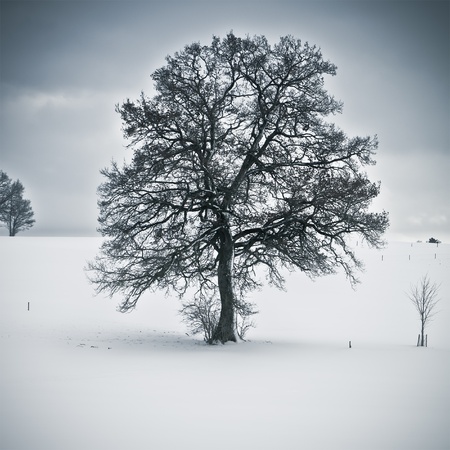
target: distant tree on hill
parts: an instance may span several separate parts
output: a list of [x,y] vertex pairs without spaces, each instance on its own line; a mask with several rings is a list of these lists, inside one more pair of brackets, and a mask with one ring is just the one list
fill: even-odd
[[416,286],[411,286],[410,291],[407,295],[415,307],[419,315],[421,326],[421,333],[420,333],[418,345],[425,346],[425,329],[427,325],[432,319],[436,312],[435,310],[436,304],[440,301],[437,297],[440,285],[431,282],[427,275],[425,275]]
[[0,171],[0,211],[2,210],[2,206],[6,204],[6,203],[9,199],[11,194],[11,180],[6,173],[1,170]]
[[434,243],[437,244],[441,243],[441,241],[432,237],[426,242],[430,243]]
[[0,221],[8,230],[10,236],[15,236],[18,232],[26,230],[33,226],[35,221],[33,218],[34,214],[31,205],[30,201],[23,198],[24,188],[22,184],[19,180],[12,182],[6,174],[5,172],[0,171]]
[[237,316],[247,317],[255,312],[245,301],[245,294],[260,286],[255,274],[256,266],[267,268],[268,281],[280,287],[284,284],[282,269],[299,269],[312,277],[334,273],[340,266],[352,282],[356,281],[354,271],[361,265],[346,240],[357,234],[372,246],[379,247],[388,224],[387,212],[371,213],[368,206],[379,193],[379,184],[368,180],[363,167],[375,163],[373,156],[377,148],[377,139],[372,137],[349,137],[326,118],[340,112],[343,106],[324,90],[324,76],[335,75],[336,66],[323,59],[319,49],[287,35],[272,47],[264,36],[240,38],[231,33],[222,39],[214,37],[210,46],[191,44],[167,59],[167,64],[152,75],[157,93],[152,99],[143,95],[135,102],[128,100],[116,109],[122,117],[124,134],[135,153],[132,161],[122,167],[115,163],[101,172],[107,180],[99,187],[100,231],[106,237],[99,256],[89,267],[98,292],[123,293],[122,312],[134,308],[142,293],[149,289],[174,289],[181,297],[192,292],[193,299],[183,309],[201,328],[204,317],[212,316],[213,329],[207,332],[209,343],[237,341]]

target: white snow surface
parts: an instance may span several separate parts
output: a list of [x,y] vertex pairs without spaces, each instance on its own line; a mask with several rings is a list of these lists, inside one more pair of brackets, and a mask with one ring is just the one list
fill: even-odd
[[[207,346],[200,336],[189,336],[178,314],[179,300],[159,294],[146,294],[132,313],[122,314],[116,311],[120,297],[95,296],[83,267],[97,254],[100,238],[46,238],[42,237],[0,237],[0,450],[123,450],[232,449],[279,450],[444,450],[450,447],[450,244],[392,243],[377,252],[360,244],[355,249],[367,267],[354,291],[342,273],[312,281],[298,272],[288,274],[285,292],[267,286],[250,297],[258,306],[257,328],[250,330],[245,343]],[[441,283],[439,310],[428,329],[428,348],[415,346],[420,329],[418,317],[405,292],[426,273],[433,282]]]

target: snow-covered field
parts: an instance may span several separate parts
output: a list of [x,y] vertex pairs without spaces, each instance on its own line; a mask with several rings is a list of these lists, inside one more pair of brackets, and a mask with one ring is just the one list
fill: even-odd
[[[128,315],[115,312],[118,300],[94,296],[82,267],[97,253],[99,238],[61,238],[1,237],[0,242],[0,450],[176,450],[180,449],[331,450],[423,450],[450,449],[450,245],[394,243],[379,252],[358,247],[367,269],[360,277],[362,283],[353,292],[343,274],[311,281],[299,272],[289,276],[286,293],[268,287],[252,296],[259,309],[256,329],[250,330],[246,343],[206,346],[200,337],[187,336],[177,312],[180,306],[175,299],[149,294],[141,299],[137,310]],[[425,274],[441,285],[439,311],[428,330],[428,349],[414,346],[420,329],[417,314],[404,293]]]

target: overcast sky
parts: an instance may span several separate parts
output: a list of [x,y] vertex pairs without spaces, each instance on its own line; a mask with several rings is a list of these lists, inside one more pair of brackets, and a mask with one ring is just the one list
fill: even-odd
[[23,235],[96,235],[97,219],[96,190],[102,179],[99,170],[115,159],[121,161],[130,154],[122,137],[120,119],[113,109],[126,98],[136,99],[142,90],[148,94],[154,92],[150,74],[165,63],[165,57],[195,40],[209,45],[212,35],[223,36],[232,29],[239,36],[263,34],[273,43],[288,34],[321,47],[324,57],[339,66],[337,76],[327,80],[328,91],[344,102],[343,114],[334,120],[350,135],[378,135],[380,141],[376,167],[369,170],[372,180],[381,180],[382,192],[373,207],[390,211],[391,226],[386,237],[391,240],[426,240],[432,236],[450,243],[450,182],[449,1],[353,1],[249,0],[77,1],[73,0],[41,1],[1,0],[1,18],[0,167],[13,179],[20,179],[25,187],[25,197],[31,200],[37,224]]

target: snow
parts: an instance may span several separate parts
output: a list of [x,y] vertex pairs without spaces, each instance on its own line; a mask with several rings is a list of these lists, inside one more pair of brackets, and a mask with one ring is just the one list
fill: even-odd
[[[301,273],[288,274],[286,292],[267,287],[251,296],[261,312],[256,316],[257,328],[250,330],[247,343],[206,346],[199,337],[188,336],[178,314],[178,300],[151,293],[141,298],[136,311],[125,315],[115,311],[120,298],[95,297],[82,267],[95,256],[101,241],[97,238],[43,238],[39,237],[0,237],[0,450],[129,450],[202,449],[411,450],[450,449],[450,297],[449,292],[450,244],[393,243],[378,252],[359,245],[357,250],[367,267],[354,291],[342,274],[311,281]],[[428,329],[428,349],[414,346],[420,329],[417,314],[404,293],[425,274],[441,285],[439,311]]]

